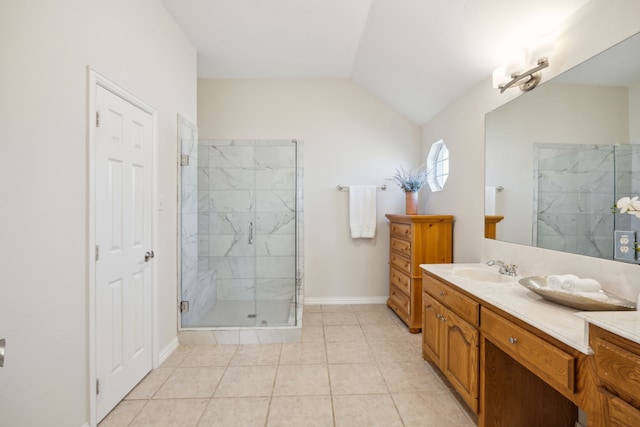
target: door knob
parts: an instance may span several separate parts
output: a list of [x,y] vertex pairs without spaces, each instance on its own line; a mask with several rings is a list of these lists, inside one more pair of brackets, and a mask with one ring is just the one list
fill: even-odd
[[154,251],[147,251],[145,254],[144,260],[145,262],[149,262],[150,260],[151,259],[155,257]]

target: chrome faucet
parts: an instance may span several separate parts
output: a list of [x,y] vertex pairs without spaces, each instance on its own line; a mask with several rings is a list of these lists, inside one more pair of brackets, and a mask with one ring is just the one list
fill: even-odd
[[499,273],[502,274],[510,276],[516,276],[517,274],[516,270],[517,266],[513,264],[504,264],[504,262],[500,260],[491,260],[486,263],[489,266],[498,265],[499,267]]

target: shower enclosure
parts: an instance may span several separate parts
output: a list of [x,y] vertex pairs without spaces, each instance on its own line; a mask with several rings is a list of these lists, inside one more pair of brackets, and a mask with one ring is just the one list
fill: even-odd
[[181,157],[181,309],[181,328],[253,327],[294,326],[298,324],[302,309],[298,305],[302,290],[302,143],[295,140],[200,140],[189,149],[189,144],[183,137]]

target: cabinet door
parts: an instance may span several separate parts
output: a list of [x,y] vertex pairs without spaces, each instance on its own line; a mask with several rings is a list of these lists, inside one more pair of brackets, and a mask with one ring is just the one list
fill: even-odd
[[451,311],[445,308],[442,320],[444,332],[444,355],[441,365],[442,370],[462,397],[474,412],[478,413],[479,363],[479,331]]
[[435,363],[439,365],[442,358],[443,339],[442,330],[442,320],[443,306],[427,293],[423,293],[423,313],[422,311],[423,320],[422,324],[423,326],[422,333],[423,353],[427,356]]

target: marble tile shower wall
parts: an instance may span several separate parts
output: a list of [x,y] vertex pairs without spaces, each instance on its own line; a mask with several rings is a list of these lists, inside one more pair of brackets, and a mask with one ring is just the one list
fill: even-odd
[[188,327],[194,323],[216,303],[215,281],[211,271],[199,269],[198,250],[198,164],[199,152],[196,126],[181,118],[179,120],[180,154],[189,156],[189,164],[180,167],[180,181],[181,185],[180,198],[180,244],[181,300],[188,301],[190,306],[188,312],[181,313],[182,325]]
[[559,250],[591,256],[610,258],[612,254],[614,221],[611,211],[615,196],[614,151],[612,145],[546,144],[534,144],[534,157],[537,161],[534,170],[534,230],[533,241],[540,247]]
[[[276,142],[272,141],[201,140],[198,166],[198,252],[200,269],[214,272],[218,300],[291,299],[295,294],[296,248],[296,148],[291,141]],[[254,238],[250,242],[251,231]]]

